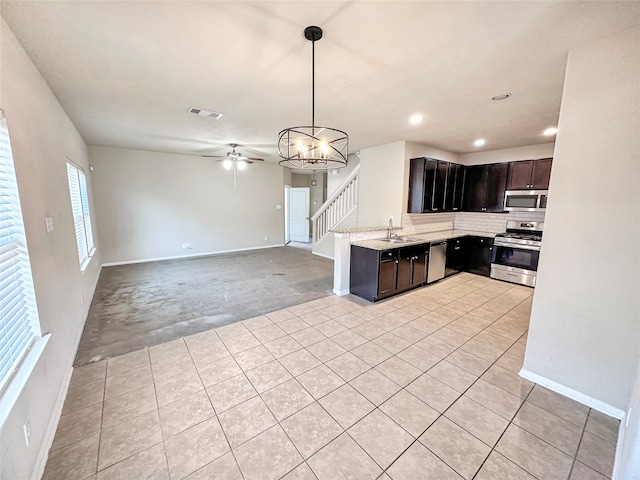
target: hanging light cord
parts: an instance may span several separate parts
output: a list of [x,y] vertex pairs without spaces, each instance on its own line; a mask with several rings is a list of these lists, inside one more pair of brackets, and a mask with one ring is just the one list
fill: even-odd
[[312,41],[312,135],[316,136],[315,135],[315,40],[314,38]]

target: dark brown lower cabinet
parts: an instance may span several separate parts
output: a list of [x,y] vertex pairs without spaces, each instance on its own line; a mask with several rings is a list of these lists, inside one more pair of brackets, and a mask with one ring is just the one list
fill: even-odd
[[445,268],[445,277],[450,276],[465,270],[468,262],[467,255],[467,251],[464,247],[464,238],[455,238],[447,240],[447,246]]
[[393,293],[395,293],[396,289],[398,271],[399,271],[397,257],[392,259],[386,259],[380,261],[378,281],[378,290],[377,297],[381,298]]
[[[351,245],[350,280],[350,292],[369,301],[377,301],[426,284],[429,258],[429,243],[406,247],[402,247],[381,251],[355,245]],[[445,277],[464,271],[489,277],[493,242],[493,237],[466,236],[448,240],[445,267]]]
[[398,255],[399,262],[397,288],[398,291],[403,291],[426,283],[426,279],[429,244],[423,244],[418,246],[412,247],[400,248]]
[[367,300],[376,301],[416,287],[426,283],[429,243],[411,247],[398,248],[382,251],[375,250],[353,245],[351,249],[350,292]]
[[490,276],[491,262],[493,243],[493,238],[472,236],[474,237],[465,237],[464,240],[468,261],[466,268],[468,272],[488,277]]

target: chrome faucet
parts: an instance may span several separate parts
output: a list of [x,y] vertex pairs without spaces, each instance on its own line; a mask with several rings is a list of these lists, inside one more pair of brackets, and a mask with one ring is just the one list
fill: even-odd
[[393,231],[393,219],[394,218],[390,217],[388,227],[387,239],[389,239],[393,238],[394,234],[392,233]]

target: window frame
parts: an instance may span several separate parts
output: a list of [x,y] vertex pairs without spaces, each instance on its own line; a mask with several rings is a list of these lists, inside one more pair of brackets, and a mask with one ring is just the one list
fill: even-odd
[[3,423],[14,402],[30,375],[50,336],[42,337],[29,255],[11,144],[6,120],[0,110],[0,310],[0,427]]

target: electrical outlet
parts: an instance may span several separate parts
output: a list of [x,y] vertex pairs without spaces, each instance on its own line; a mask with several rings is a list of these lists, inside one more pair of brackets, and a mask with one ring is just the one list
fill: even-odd
[[26,446],[29,446],[30,440],[31,430],[30,421],[28,417],[27,417],[23,425],[23,427],[25,442]]
[[49,233],[53,232],[54,228],[53,219],[52,217],[46,217],[45,221],[46,225],[46,229],[47,233]]
[[268,236],[264,236],[264,240],[267,241],[268,240]]
[[189,243],[183,243],[182,245],[182,249],[190,249],[192,248]]

